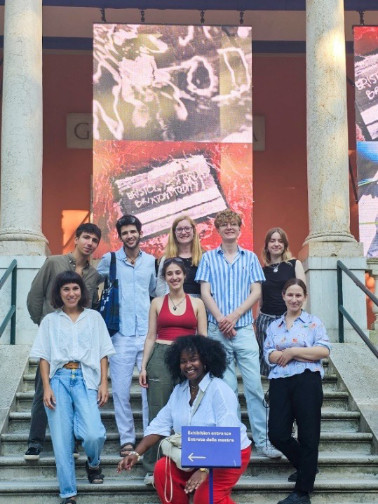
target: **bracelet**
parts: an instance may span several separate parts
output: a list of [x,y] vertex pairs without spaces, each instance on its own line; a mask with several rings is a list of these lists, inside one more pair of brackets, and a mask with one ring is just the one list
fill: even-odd
[[209,474],[209,469],[207,468],[199,468],[200,473],[201,472],[204,472],[208,474]]
[[141,457],[141,456],[138,452],[134,451],[131,451],[127,454],[130,455],[135,455],[137,457],[137,461],[139,461]]

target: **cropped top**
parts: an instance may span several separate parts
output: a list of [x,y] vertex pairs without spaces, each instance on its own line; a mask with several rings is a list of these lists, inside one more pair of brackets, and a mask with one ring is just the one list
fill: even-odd
[[165,295],[162,307],[157,318],[157,338],[161,340],[172,341],[176,340],[178,337],[196,334],[197,330],[197,321],[189,295],[186,294],[186,311],[181,315],[175,315],[170,312],[168,301],[168,295]]

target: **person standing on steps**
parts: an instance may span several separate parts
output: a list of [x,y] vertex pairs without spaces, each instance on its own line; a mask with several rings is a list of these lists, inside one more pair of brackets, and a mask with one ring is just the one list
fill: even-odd
[[[142,224],[138,218],[129,214],[124,214],[116,223],[117,232],[123,246],[115,252],[116,262],[116,275],[119,287],[119,305],[120,327],[118,332],[111,337],[116,353],[109,359],[116,424],[120,437],[120,455],[123,457],[135,447],[135,429],[130,400],[130,391],[135,364],[141,371],[141,366],[145,339],[148,331],[148,316],[150,305],[150,297],[154,296],[156,284],[155,258],[140,249],[140,242],[142,235]],[[111,256],[110,252],[102,257],[97,269],[102,276],[109,275]],[[148,426],[148,408],[146,390],[142,388],[142,405],[143,429]]]
[[[321,360],[329,356],[331,346],[324,325],[317,317],[306,312],[302,308],[307,296],[306,286],[302,280],[294,278],[287,281],[283,289],[282,294],[287,310],[285,314],[270,324],[264,346],[264,356],[270,367],[269,378],[270,382],[269,393],[270,410],[269,415],[269,437],[272,444],[282,451],[297,471],[289,477],[289,481],[296,481],[294,491],[286,498],[278,502],[278,504],[311,504],[309,495],[313,489],[317,469],[321,422],[321,408],[323,399],[322,380],[324,373]],[[292,436],[292,426],[295,419],[298,427],[298,440]]]
[[[147,389],[149,413],[149,424],[166,404],[173,389],[176,384],[172,379],[165,362],[165,356],[173,342],[182,336],[196,334],[207,335],[207,319],[205,307],[203,301],[184,292],[184,285],[187,273],[184,260],[179,257],[165,259],[161,273],[169,289],[168,295],[154,298],[151,303],[149,318],[149,326],[144,348],[142,364],[139,379],[140,385]],[[144,480],[145,484],[153,484],[153,470],[158,457],[158,446],[148,449],[143,458],[143,466],[146,472]]]
[[263,402],[264,397],[260,375],[259,354],[258,346],[253,329],[252,307],[261,297],[261,284],[265,279],[260,263],[254,253],[239,246],[238,242],[242,221],[240,215],[228,209],[217,214],[214,223],[222,241],[220,246],[204,254],[198,268],[196,281],[201,282],[201,295],[208,312],[208,336],[221,342],[227,352],[227,367],[223,378],[238,397],[238,390],[235,366],[235,360],[242,375],[244,391],[253,438],[257,453],[272,458],[279,458],[282,454],[273,447],[267,439],[266,412]]
[[288,279],[295,278],[299,278],[306,283],[304,270],[302,264],[299,260],[291,258],[288,239],[284,230],[278,227],[269,230],[266,235],[262,254],[264,263],[263,270],[266,280],[262,285],[262,297],[260,301],[260,310],[255,324],[256,328],[256,336],[260,352],[260,374],[263,376],[268,376],[270,369],[264,358],[264,344],[267,329],[271,322],[283,315],[286,311],[286,306],[282,298],[282,289]]
[[40,371],[43,384],[43,401],[48,419],[56,464],[60,495],[63,499],[62,504],[76,504],[77,491],[74,460],[72,453],[75,438],[81,441],[87,457],[85,468],[90,484],[102,484],[104,477],[101,470],[100,457],[106,436],[99,409],[108,401],[108,356],[115,352],[106,326],[102,317],[97,311],[86,308],[88,295],[82,276],[70,270],[57,275],[52,288],[51,303],[56,310],[43,318],[31,351],[31,356],[40,360]]
[[[98,303],[98,286],[103,280],[94,267],[89,262],[91,256],[98,247],[101,237],[101,231],[94,223],[83,223],[75,230],[75,248],[71,254],[49,256],[33,280],[30,291],[27,297],[27,307],[32,320],[36,324],[40,324],[45,315],[54,311],[51,301],[51,292],[56,276],[63,271],[71,270],[81,275],[89,294],[88,299],[88,308],[96,307]],[[43,386],[38,366],[35,379],[35,394],[33,400],[31,412],[31,422],[28,443],[28,448],[24,456],[25,460],[38,460],[44,445],[47,423],[47,419],[43,403]],[[74,457],[80,456],[75,447]]]

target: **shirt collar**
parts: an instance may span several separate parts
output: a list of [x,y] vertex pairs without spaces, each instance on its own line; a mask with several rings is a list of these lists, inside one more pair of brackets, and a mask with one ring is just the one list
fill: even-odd
[[[200,390],[204,393],[211,382],[212,378],[210,377],[210,373],[207,373],[203,378],[199,384],[199,386]],[[186,380],[184,383],[184,387],[185,389],[189,389],[189,380]]]
[[[123,246],[117,251],[116,255],[122,260],[127,261],[127,257]],[[140,249],[139,252],[138,257],[140,257],[143,253],[142,249],[141,251]]]
[[[76,267],[76,260],[72,253],[68,253],[67,256],[70,264]],[[84,268],[85,269],[89,267],[89,261],[87,260],[85,265]]]
[[[296,320],[300,320],[304,323],[309,322],[310,318],[310,316],[306,311],[302,309],[301,314],[293,321],[295,322]],[[287,312],[286,312],[277,320],[279,320],[278,325],[278,327],[281,327],[285,322],[285,316]]]
[[[221,246],[222,245],[218,246],[215,250],[216,250],[216,253],[224,255],[224,252]],[[238,253],[242,253],[243,254],[245,253],[245,249],[241,247],[238,245],[237,244],[237,249]]]

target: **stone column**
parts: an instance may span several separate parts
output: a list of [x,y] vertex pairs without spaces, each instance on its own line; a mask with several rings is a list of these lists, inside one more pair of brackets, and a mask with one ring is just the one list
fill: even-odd
[[47,241],[41,230],[42,206],[42,160],[43,146],[42,113],[43,109],[42,96],[42,0],[6,0],[5,5],[4,38],[4,58],[1,159],[1,210],[0,233],[0,255],[41,255],[45,253]]
[[[332,338],[336,340],[337,330],[337,298],[336,263],[339,258],[363,281],[365,268],[365,260],[362,253],[362,244],[357,243],[350,231],[347,111],[346,88],[346,67],[344,21],[344,0],[306,0],[306,67],[307,89],[307,161],[309,216],[309,235],[300,254],[305,266],[309,291],[309,309],[323,319]],[[346,307],[362,326],[366,329],[366,317],[365,296],[357,292],[348,279],[344,281],[344,298]],[[353,331],[346,329],[350,336],[354,339]]]

